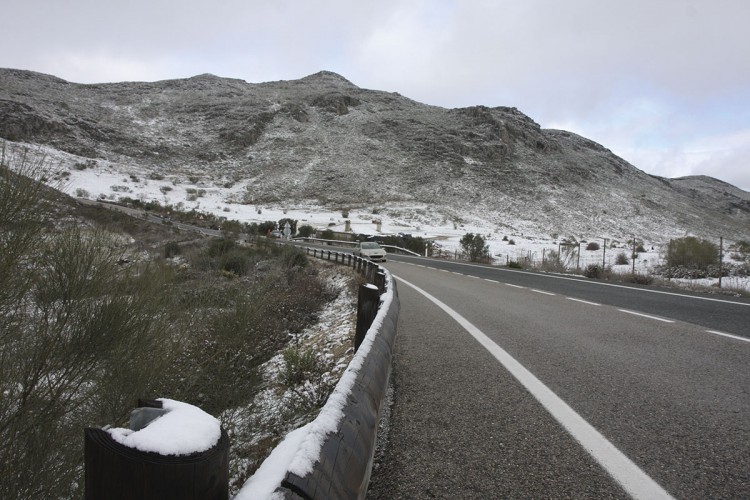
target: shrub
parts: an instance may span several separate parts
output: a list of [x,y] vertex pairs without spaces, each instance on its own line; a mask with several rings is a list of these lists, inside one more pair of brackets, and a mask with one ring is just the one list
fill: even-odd
[[514,239],[511,239],[508,241],[508,245],[516,245],[516,241],[515,243]]
[[584,276],[594,279],[600,279],[604,277],[604,270],[602,266],[597,264],[589,264],[584,272]]
[[309,237],[315,233],[315,228],[308,224],[304,224],[306,225],[303,225],[298,228],[297,235],[300,237],[308,238]]
[[472,261],[478,261],[489,256],[489,245],[485,243],[484,239],[480,234],[466,233],[459,241],[465,255]]
[[170,258],[180,254],[181,251],[178,242],[174,241],[169,241],[165,246],[164,250],[164,254],[165,258]]
[[616,257],[615,264],[618,265],[627,265],[631,262],[630,261],[626,253],[624,252],[620,252]]
[[244,252],[235,250],[222,256],[220,260],[220,269],[234,274],[238,276],[242,276],[246,275],[250,267],[250,259]]
[[523,269],[523,266],[517,261],[509,261],[507,265],[508,268],[517,269]]
[[308,259],[306,254],[300,249],[293,246],[287,245],[282,248],[280,254],[280,258],[283,266],[289,269],[296,267],[305,268],[308,264]]
[[233,240],[225,239],[215,239],[211,241],[208,250],[208,255],[211,257],[218,257],[223,255],[227,253],[234,248],[236,244]]
[[712,265],[718,265],[718,246],[711,242],[704,239],[689,236],[687,237],[671,240],[667,248],[666,263],[667,267],[674,267],[683,266],[688,268],[705,269]]
[[309,379],[314,377],[322,372],[319,360],[312,349],[302,350],[298,348],[292,347],[287,349],[283,353],[284,367],[281,373],[281,380],[285,385],[290,386],[298,385]]
[[586,247],[586,250],[591,251],[596,251],[600,249],[600,245],[596,242],[589,242]]
[[333,231],[331,229],[327,229],[323,231],[322,230],[321,237],[322,239],[326,239],[330,240],[333,239],[334,235]]

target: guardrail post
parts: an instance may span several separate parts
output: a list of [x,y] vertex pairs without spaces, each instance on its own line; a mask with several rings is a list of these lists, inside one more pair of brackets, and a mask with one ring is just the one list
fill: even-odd
[[354,342],[355,353],[364,339],[366,334],[373,322],[378,310],[379,300],[380,294],[378,289],[375,285],[367,284],[361,284],[358,293],[357,320]]
[[352,267],[352,254],[347,254],[347,265],[348,267]]
[[384,293],[385,289],[386,277],[385,272],[381,271],[377,271],[375,275],[374,282],[375,285],[378,289],[380,294]]
[[[84,434],[85,488],[83,497],[87,500],[107,498],[155,500],[166,498],[177,498],[189,500],[226,500],[229,495],[229,437],[222,428],[219,442],[209,450],[182,456],[162,455],[130,448],[114,441],[109,433],[100,428],[86,428]],[[139,400],[139,407],[159,408],[162,402]],[[135,417],[145,426],[153,418],[142,414]]]

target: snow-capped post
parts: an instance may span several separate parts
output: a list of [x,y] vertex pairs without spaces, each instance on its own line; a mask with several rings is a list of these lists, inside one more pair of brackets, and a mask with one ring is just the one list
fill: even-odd
[[229,492],[229,473],[228,462],[229,438],[216,418],[189,404],[167,399],[139,400],[138,406],[131,415],[129,428],[87,428],[84,433],[85,477],[85,499],[134,499],[153,500],[162,499],[227,500]]
[[380,299],[380,292],[377,286],[370,284],[361,284],[359,290],[358,294],[357,315],[357,319],[354,342],[355,353],[364,339],[366,334],[373,322],[378,311],[378,307]]

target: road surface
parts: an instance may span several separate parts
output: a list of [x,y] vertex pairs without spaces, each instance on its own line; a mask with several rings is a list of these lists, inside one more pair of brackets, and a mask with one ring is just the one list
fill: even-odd
[[[401,306],[393,374],[394,400],[384,454],[373,473],[369,498],[698,498],[750,498],[750,343],[747,339],[750,311],[746,301],[708,301],[696,298],[598,285],[575,279],[563,279],[470,266],[431,269],[432,261],[392,258],[387,265],[398,281]],[[702,311],[697,321],[690,310]]]

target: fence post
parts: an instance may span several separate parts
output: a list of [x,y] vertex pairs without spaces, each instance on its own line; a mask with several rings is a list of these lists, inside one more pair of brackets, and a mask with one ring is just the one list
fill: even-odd
[[720,290],[722,287],[723,265],[723,237],[720,237],[719,258],[719,277],[718,286]]
[[366,334],[373,322],[378,310],[379,300],[380,295],[378,289],[375,285],[367,284],[361,284],[358,293],[357,320],[354,342],[355,353],[364,339]]

